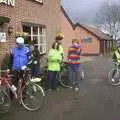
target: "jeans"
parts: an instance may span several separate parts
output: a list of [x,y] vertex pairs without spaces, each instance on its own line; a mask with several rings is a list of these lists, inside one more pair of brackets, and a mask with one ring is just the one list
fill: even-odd
[[80,83],[80,66],[77,67],[75,66],[68,65],[69,79],[73,86],[74,87],[79,87]]
[[47,79],[48,81],[48,89],[51,89],[56,90],[57,84],[56,79],[57,71],[48,71]]

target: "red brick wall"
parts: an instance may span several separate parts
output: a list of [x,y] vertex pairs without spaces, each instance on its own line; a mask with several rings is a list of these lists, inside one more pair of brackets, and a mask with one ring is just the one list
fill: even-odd
[[[40,3],[36,2],[33,0],[16,0],[16,2],[15,7],[8,6],[3,4],[0,4],[0,16],[5,16],[10,18],[11,20],[9,24],[6,26],[12,26],[14,28],[14,32],[13,35],[9,36],[7,36],[7,42],[5,43],[0,43],[0,62],[1,60],[1,59],[9,50],[13,45],[14,41],[14,33],[20,30],[21,30],[21,21],[24,22],[29,22],[33,23],[46,25],[47,29],[47,42],[48,48],[50,47],[54,39],[56,32],[60,30],[60,5],[59,0],[44,0],[44,2],[42,6]],[[7,30],[6,28],[6,32],[7,34]]]
[[73,28],[67,19],[64,15],[62,11],[61,12],[61,29],[64,34],[63,47],[64,45],[65,60],[67,55],[68,49],[70,47],[72,39],[74,38],[74,32]]

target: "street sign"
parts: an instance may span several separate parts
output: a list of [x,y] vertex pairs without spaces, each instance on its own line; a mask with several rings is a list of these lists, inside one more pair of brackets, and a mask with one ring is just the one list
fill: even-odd
[[0,0],[0,4],[3,4],[11,6],[15,6],[15,2],[17,1],[13,0]]
[[0,32],[0,42],[6,42],[6,33],[4,32]]

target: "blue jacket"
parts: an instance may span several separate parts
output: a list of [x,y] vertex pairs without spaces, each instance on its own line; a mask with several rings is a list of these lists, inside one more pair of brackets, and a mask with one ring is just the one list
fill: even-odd
[[14,70],[20,70],[22,66],[27,65],[28,61],[29,48],[27,47],[20,48],[16,47],[12,49],[11,52],[12,58],[12,62],[11,69]]

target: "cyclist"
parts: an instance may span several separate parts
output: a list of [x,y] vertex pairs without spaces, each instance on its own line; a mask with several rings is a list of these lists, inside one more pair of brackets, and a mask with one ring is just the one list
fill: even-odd
[[69,79],[72,83],[73,87],[73,89],[74,87],[77,92],[79,89],[80,75],[80,60],[81,50],[79,42],[77,39],[73,39],[72,41],[72,45],[69,49],[68,54],[68,65]]
[[[120,44],[118,44],[116,49],[113,54],[113,58],[112,58],[114,63],[116,63],[114,64],[120,66]],[[114,79],[114,77],[116,70],[114,70],[112,77],[112,82],[116,81]]]
[[18,78],[19,74],[18,76],[18,71],[22,69],[21,68],[24,66],[27,66],[28,61],[29,57],[29,48],[27,47],[25,47],[24,42],[24,38],[22,37],[17,37],[16,40],[16,46],[11,49],[10,54],[9,66],[8,71],[10,71],[15,77],[16,78],[12,80],[12,82],[16,87],[18,82]]
[[51,49],[49,50],[48,55],[48,77],[47,75],[48,83],[48,89],[49,91],[53,90],[57,90],[56,87],[57,87],[56,78],[57,72],[61,71],[60,70],[60,65],[62,58],[62,57],[59,51],[59,46],[57,42],[54,42]]

